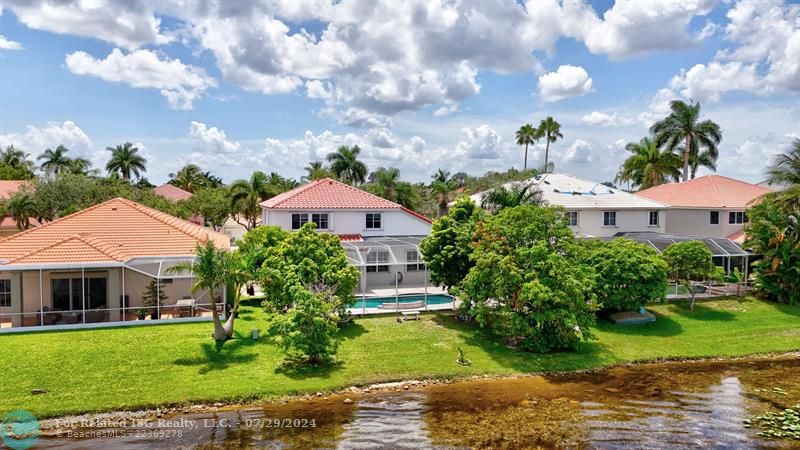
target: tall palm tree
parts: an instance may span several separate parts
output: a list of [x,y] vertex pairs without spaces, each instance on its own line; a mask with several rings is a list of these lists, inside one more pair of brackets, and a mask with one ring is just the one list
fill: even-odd
[[767,170],[767,181],[771,184],[784,189],[775,193],[771,196],[777,199],[781,205],[788,209],[796,208],[800,208],[800,139],[795,139],[792,143],[791,147],[787,153],[776,155]]
[[696,152],[690,152],[690,179],[695,179],[697,171],[699,167],[704,167],[712,171],[716,172],[717,167],[716,163],[717,159],[712,153],[706,150],[698,153]]
[[380,167],[370,175],[371,181],[375,183],[379,189],[382,197],[392,201],[397,201],[397,196],[398,186],[401,181],[399,169],[392,167],[388,168]]
[[[274,195],[274,188],[270,185],[269,178],[264,172],[256,171],[251,176],[249,180],[237,180],[232,183],[229,188],[231,205],[231,209],[234,213],[234,219],[248,230],[254,229],[257,225],[262,212],[260,203]],[[239,221],[240,217],[244,222]]]
[[448,204],[452,199],[452,194],[458,187],[456,182],[450,177],[450,173],[440,168],[432,177],[431,192],[437,197],[438,207],[438,217],[440,218],[447,214]]
[[544,166],[543,165],[545,173],[549,173],[549,147],[551,142],[553,143],[564,137],[560,130],[561,125],[550,116],[547,117],[547,118],[541,121],[537,130],[539,136],[544,138],[546,143],[546,148]]
[[66,166],[61,170],[61,173],[69,173],[75,175],[82,175],[86,176],[90,175],[95,176],[99,175],[99,170],[91,168],[92,164],[88,159],[77,157],[79,158],[68,158]]
[[4,205],[5,214],[9,215],[14,220],[16,225],[19,230],[25,230],[31,227],[31,218],[36,217],[36,206],[32,196],[27,193],[18,193],[11,197]]
[[498,211],[507,208],[511,208],[524,205],[531,205],[540,206],[544,204],[541,191],[536,185],[528,183],[519,183],[514,185],[509,188],[501,186],[491,190],[481,199],[481,207],[493,211]]
[[119,173],[123,180],[130,181],[132,172],[138,178],[142,172],[146,172],[146,168],[147,160],[142,156],[138,154],[139,149],[129,142],[124,144],[113,147],[107,147],[107,150],[111,152],[111,157],[106,166],[107,173]]
[[332,175],[331,171],[325,167],[322,161],[312,161],[303,169],[306,171],[306,175],[302,177],[303,181],[309,182],[331,177]]
[[330,168],[339,179],[352,185],[357,185],[364,182],[368,171],[366,165],[357,158],[361,150],[357,145],[352,147],[345,146],[341,146],[334,152],[327,154],[327,160],[331,164]]
[[13,145],[9,145],[4,151],[0,152],[0,164],[15,168],[26,170],[32,172],[35,166],[34,162],[28,159],[30,155],[21,149],[17,149]]
[[219,188],[224,186],[222,178],[218,176],[214,175],[209,171],[207,171],[202,173],[204,181],[204,188]]
[[665,118],[653,124],[650,129],[655,138],[656,146],[663,147],[670,151],[674,151],[683,143],[683,182],[688,181],[691,156],[692,151],[699,153],[701,148],[708,152],[708,157],[715,162],[719,155],[718,146],[722,138],[721,130],[718,124],[710,120],[700,121],[700,103],[694,103],[688,104],[680,100],[673,100],[670,104],[671,113]]
[[197,165],[189,164],[180,169],[177,173],[169,173],[170,179],[169,183],[184,190],[192,193],[196,190],[206,186],[206,179],[205,175]]
[[534,128],[532,124],[525,124],[518,129],[516,133],[516,144],[524,147],[524,163],[523,170],[526,172],[527,168],[528,150],[529,146],[534,144],[541,136],[538,129]]
[[198,244],[194,261],[181,263],[169,268],[168,273],[183,274],[192,273],[194,281],[191,292],[196,292],[200,290],[208,290],[210,299],[210,307],[213,324],[213,339],[218,342],[224,342],[229,338],[221,322],[216,306],[216,295],[217,289],[222,289],[227,281],[226,272],[226,252],[221,249],[217,249],[212,241],[208,240],[202,245]]
[[623,163],[617,176],[617,180],[630,183],[635,187],[646,189],[667,182],[671,179],[678,179],[680,175],[681,158],[676,154],[659,148],[652,139],[646,137],[637,142],[631,142],[626,145],[626,150],[632,154]]
[[42,154],[37,157],[37,161],[43,161],[40,165],[41,170],[48,174],[58,174],[66,169],[68,169],[70,165],[70,158],[65,155],[70,151],[62,145],[58,145],[55,149],[48,149]]

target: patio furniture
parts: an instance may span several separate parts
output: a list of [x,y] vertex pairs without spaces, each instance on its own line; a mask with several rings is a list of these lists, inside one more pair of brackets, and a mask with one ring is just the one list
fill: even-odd
[[193,317],[194,315],[195,300],[192,298],[184,298],[177,301],[175,305],[175,317]]
[[403,321],[412,320],[419,320],[420,315],[420,311],[403,311],[401,312]]
[[422,307],[426,306],[424,301],[416,301],[412,302],[389,302],[383,303],[378,306],[379,309],[387,309],[385,310],[400,309],[407,310],[424,308]]
[[102,310],[87,310],[85,314],[85,323],[98,323],[106,321],[106,311]]

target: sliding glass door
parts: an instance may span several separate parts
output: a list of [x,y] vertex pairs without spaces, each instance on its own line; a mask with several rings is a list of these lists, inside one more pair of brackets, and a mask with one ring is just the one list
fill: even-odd
[[62,278],[51,280],[52,290],[53,309],[63,311],[79,311],[83,309],[92,309],[105,308],[107,304],[106,300],[107,294],[106,285],[107,287],[107,278],[85,278],[82,282],[81,278]]

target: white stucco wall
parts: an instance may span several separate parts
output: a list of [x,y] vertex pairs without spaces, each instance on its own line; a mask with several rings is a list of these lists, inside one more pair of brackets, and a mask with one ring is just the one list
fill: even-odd
[[[652,232],[665,233],[665,224],[669,219],[665,213],[665,210],[659,210],[659,226],[649,226],[649,212],[653,210],[627,209],[611,210],[589,209],[567,209],[567,211],[578,211],[579,215],[578,222],[578,226],[570,227],[574,232],[590,236],[603,237],[608,237],[620,232]],[[604,211],[616,211],[616,226],[612,227],[607,227],[603,225]]]
[[[341,210],[325,211],[319,210],[315,211],[305,210],[264,210],[263,221],[264,225],[276,225],[287,230],[291,230],[291,218],[293,213],[329,213],[329,232],[336,234],[360,234],[365,237],[372,236],[429,235],[431,228],[431,224],[402,210]],[[382,222],[383,228],[379,230],[366,230],[365,225],[365,217],[367,212],[372,213],[378,212],[382,214]]]
[[[745,224],[729,224],[729,212],[734,212],[745,211],[742,209],[671,209],[667,211],[667,223],[666,232],[678,235],[689,235],[704,236],[720,238],[726,238],[732,234],[742,229]],[[719,224],[710,224],[710,211],[719,211]]]

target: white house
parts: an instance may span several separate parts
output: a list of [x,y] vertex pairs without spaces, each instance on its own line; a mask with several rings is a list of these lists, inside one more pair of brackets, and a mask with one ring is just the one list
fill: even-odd
[[[566,211],[570,227],[577,235],[599,237],[608,237],[625,232],[647,232],[664,233],[667,220],[666,208],[664,204],[637,196],[599,183],[564,174],[552,173],[538,176],[522,181],[506,183],[503,187],[510,188],[516,185],[530,184],[540,190],[543,199],[550,205],[563,207]],[[481,204],[482,199],[490,191],[485,191],[470,196],[476,203]]]
[[263,210],[262,225],[275,225],[290,231],[298,229],[308,222],[313,222],[319,231],[338,235],[352,264],[360,268],[363,274],[359,290],[363,295],[368,290],[375,291],[420,288],[428,284],[427,270],[418,249],[418,243],[431,232],[431,220],[424,216],[398,204],[335,180],[326,178],[306,184],[267,200],[260,204]]
[[635,194],[641,198],[669,205],[666,223],[666,232],[678,235],[706,236],[716,238],[726,238],[740,243],[744,240],[743,226],[748,221],[746,210],[763,195],[772,192],[772,189],[718,175],[708,175],[685,182],[664,184],[641,191]]

